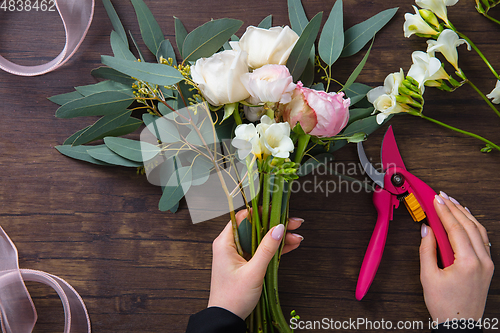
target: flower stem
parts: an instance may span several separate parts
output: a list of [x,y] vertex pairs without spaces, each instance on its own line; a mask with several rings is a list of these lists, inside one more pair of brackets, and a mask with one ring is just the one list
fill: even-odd
[[493,110],[500,118],[500,112],[484,94],[469,80],[467,78],[467,83],[478,93]]
[[486,13],[482,13],[483,17],[484,16],[493,22],[494,22],[500,25],[500,21],[490,16]]
[[242,120],[239,114],[239,109],[237,104],[236,108],[233,113],[233,116],[235,120],[236,125],[238,125],[242,124]]
[[304,134],[299,136],[295,155],[294,162],[300,164],[304,155],[306,149],[309,142],[311,136],[308,134]]
[[414,111],[410,111],[406,113],[416,116],[420,117],[424,119],[432,122],[444,127],[455,131],[472,137],[482,141],[494,148],[500,151],[500,146],[499,146],[488,140],[476,134],[462,130],[444,123],[432,118],[426,116],[421,113]]
[[269,229],[269,219],[270,197],[270,185],[271,179],[270,174],[264,172],[263,177],[262,202],[262,225],[264,235]]
[[457,34],[468,42],[470,46],[474,49],[485,63],[493,74],[497,79],[498,80],[500,80],[500,76],[499,75],[495,70],[487,59],[481,51],[477,47],[467,36],[460,32],[455,29],[454,29]]

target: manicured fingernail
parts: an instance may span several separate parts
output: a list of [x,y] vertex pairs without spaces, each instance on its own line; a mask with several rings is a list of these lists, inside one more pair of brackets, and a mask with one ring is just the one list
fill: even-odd
[[285,229],[283,224],[278,224],[273,230],[271,234],[272,238],[278,241],[282,238],[284,233],[284,229]]
[[441,191],[440,192],[440,196],[446,199],[449,199],[449,197],[445,192]]
[[460,204],[457,200],[452,197],[448,197],[450,198],[448,199],[456,205],[460,205]]
[[466,207],[464,207],[466,211],[470,214],[471,214],[470,210]]
[[424,223],[422,223],[421,232],[421,234],[422,238],[423,238],[428,235],[429,230],[428,229],[427,225]]
[[305,238],[301,235],[294,233],[292,233],[292,235],[301,239],[301,241]]
[[443,199],[438,195],[435,195],[435,198],[438,203],[443,205],[444,203]]
[[304,219],[296,217],[292,217],[288,219],[290,220],[288,221],[295,221],[293,222],[303,223],[304,221]]

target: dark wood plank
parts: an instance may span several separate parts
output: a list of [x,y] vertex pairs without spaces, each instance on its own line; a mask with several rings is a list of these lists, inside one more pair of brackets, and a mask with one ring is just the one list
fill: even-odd
[[[64,157],[53,148],[74,132],[91,123],[91,119],[60,120],[54,117],[56,106],[45,98],[70,91],[73,87],[97,82],[89,73],[100,64],[100,54],[110,54],[109,37],[112,28],[101,3],[97,2],[94,20],[84,43],[68,64],[56,71],[40,77],[24,78],[0,72],[0,97],[1,101],[0,146],[2,172],[0,223],[18,247],[21,267],[44,270],[66,279],[78,290],[86,302],[95,332],[183,332],[189,316],[205,307],[208,299],[211,258],[211,243],[229,219],[225,216],[195,225],[191,224],[185,201],[177,214],[157,212],[160,189],[151,185],[132,169],[99,167]],[[359,268],[376,219],[370,195],[340,182],[331,175],[317,174],[302,179],[303,188],[292,196],[291,215],[306,218],[300,232],[305,238],[301,248],[283,258],[280,275],[281,300],[285,313],[295,309],[303,320],[350,319],[423,321],[427,328],[429,317],[423,299],[419,276],[418,248],[420,241],[419,225],[413,223],[404,209],[398,209],[392,222],[383,260],[369,293],[362,302],[355,301],[354,294]],[[494,262],[500,259],[498,243],[500,209],[497,203],[499,153],[481,154],[479,142],[416,118],[399,116],[391,120],[407,168],[438,191],[444,190],[466,205],[488,229]],[[411,51],[426,49],[425,40],[415,37],[404,39],[402,29],[405,12],[412,12],[410,1],[344,1],[345,27],[349,27],[393,5],[401,8],[388,27],[378,34],[368,62],[358,81],[375,86],[380,85],[387,74],[411,66]],[[64,45],[64,31],[56,13],[0,13],[0,54],[20,64],[40,64],[55,57]],[[257,25],[267,14],[273,14],[275,26],[288,24],[286,0],[241,2],[229,1],[172,1],[147,0],[167,37],[174,36],[173,15],[179,17],[190,31],[211,18],[231,17],[244,20],[245,25]],[[468,86],[450,94],[427,89],[425,113],[449,124],[478,133],[498,143],[500,121]],[[462,1],[449,9],[451,20],[481,48],[498,68],[499,28],[476,13],[473,1]],[[54,292],[35,284],[28,284],[41,315],[36,332],[56,332],[62,329],[62,309]],[[471,80],[486,93],[494,87],[495,79],[476,55],[461,46],[459,63]],[[358,179],[363,179],[353,145],[338,151],[336,165],[352,171]],[[485,318],[498,318],[500,314],[500,279],[493,277]],[[131,3],[114,1],[117,12],[138,40],[140,34]],[[336,80],[345,81],[363,53],[343,60],[334,67]],[[335,1],[303,1],[309,18],[319,11],[328,13]],[[376,161],[384,128],[371,136],[364,147]],[[335,180],[337,189],[327,197],[324,193],[326,182]],[[323,182],[314,194],[305,180]]]

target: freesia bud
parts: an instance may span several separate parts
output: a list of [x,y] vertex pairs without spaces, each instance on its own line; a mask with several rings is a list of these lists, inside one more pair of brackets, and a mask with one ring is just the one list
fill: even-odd
[[438,34],[438,31],[431,26],[421,15],[420,11],[414,5],[415,14],[406,13],[404,17],[405,17],[405,21],[403,27],[405,37],[409,37],[413,34],[433,36]]
[[437,28],[439,27],[439,22],[436,16],[432,11],[425,9],[420,9],[419,12],[420,16],[429,24]]

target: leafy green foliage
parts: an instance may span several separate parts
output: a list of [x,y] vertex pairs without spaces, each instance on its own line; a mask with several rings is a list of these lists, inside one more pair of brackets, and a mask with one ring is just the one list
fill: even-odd
[[169,59],[170,57],[173,61],[172,65],[177,65],[176,57],[175,52],[169,40],[165,39],[166,40],[162,41],[157,52],[156,57],[159,62],[161,57],[165,58],[163,59]]
[[101,118],[92,125],[88,127],[78,135],[75,139],[71,144],[75,146],[87,143],[95,140],[99,138],[104,134],[109,132],[114,129],[123,124],[129,119],[132,111],[127,110],[114,114],[108,115]]
[[321,58],[328,66],[332,66],[334,62],[338,59],[342,51],[344,43],[343,18],[342,0],[337,0],[334,5],[326,22],[321,33],[318,46],[318,51]]
[[162,41],[165,39],[162,31],[159,25],[150,10],[142,0],[131,0],[135,10],[139,24],[142,38],[144,42],[150,51],[155,55],[156,55]]
[[91,75],[92,75],[97,78],[107,79],[124,84],[125,85],[131,86],[135,81],[133,78],[128,75],[127,75],[116,70],[108,67],[100,67],[91,71]]
[[114,137],[105,137],[104,141],[106,145],[110,150],[124,158],[137,162],[142,162],[147,161],[153,158],[160,153],[161,149],[158,147],[149,143],[142,141],[132,140],[124,138]]
[[103,4],[112,24],[114,31],[119,35],[123,42],[127,47],[128,48],[129,47],[126,33],[120,20],[110,0],[103,0]]
[[133,161],[122,157],[114,153],[114,152],[104,145],[94,148],[87,149],[87,153],[92,157],[97,160],[113,165],[128,167],[140,167],[144,164],[137,162]]
[[184,41],[188,33],[186,29],[180,19],[174,16],[175,24],[175,38],[177,47],[180,53],[181,51],[182,53],[182,49]]
[[288,6],[289,18],[292,30],[296,32],[300,36],[309,22],[306,15],[302,5],[301,0],[288,0],[287,2]]
[[261,28],[266,29],[270,29],[272,26],[272,15],[269,15],[263,19],[259,24],[258,27]]
[[60,145],[55,147],[60,153],[64,155],[75,159],[80,160],[99,165],[110,165],[110,164],[94,158],[89,155],[87,151],[88,149],[92,149],[105,147],[104,145],[96,146],[76,146],[64,145]]
[[366,63],[372,47],[373,45],[373,40],[372,43],[366,53],[364,57],[351,74],[345,84],[341,90],[348,89],[354,82],[360,73]]
[[127,60],[134,61],[136,60],[136,58],[129,49],[129,46],[123,42],[123,40],[119,34],[114,31],[112,31],[110,37],[110,42],[113,53],[115,57]]
[[63,118],[70,118],[84,116],[100,116],[107,115],[119,112],[127,108],[132,103],[133,99],[127,94],[116,91],[103,91],[78,99],[69,102],[60,107],[56,112],[56,117]]
[[252,253],[252,225],[248,219],[249,218],[245,218],[240,224],[238,228],[238,233],[242,249],[247,253]]

